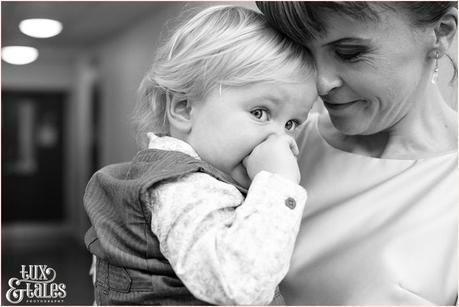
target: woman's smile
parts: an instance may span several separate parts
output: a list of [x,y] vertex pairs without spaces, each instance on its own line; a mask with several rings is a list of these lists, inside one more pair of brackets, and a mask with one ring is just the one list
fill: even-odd
[[366,103],[366,100],[365,100],[357,99],[359,100],[355,100],[347,102],[333,102],[325,100],[323,101],[325,106],[331,115],[337,115],[345,113],[350,112],[357,107],[359,107]]

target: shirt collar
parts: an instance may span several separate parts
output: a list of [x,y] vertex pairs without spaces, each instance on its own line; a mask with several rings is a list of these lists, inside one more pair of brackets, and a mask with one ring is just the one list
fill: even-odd
[[147,132],[147,137],[149,138],[149,142],[148,149],[154,149],[172,151],[177,151],[188,155],[196,159],[201,160],[199,156],[196,152],[191,145],[179,139],[173,137],[167,136],[158,136],[151,132]]

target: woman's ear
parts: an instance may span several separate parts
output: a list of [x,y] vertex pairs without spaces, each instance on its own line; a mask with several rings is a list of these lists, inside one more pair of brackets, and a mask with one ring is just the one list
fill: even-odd
[[191,130],[192,125],[191,116],[191,105],[190,101],[177,99],[174,97],[167,102],[166,107],[166,113],[167,117],[170,127],[171,132],[173,131],[181,135],[187,135]]
[[455,37],[457,30],[457,23],[458,13],[457,8],[453,7],[448,10],[449,11],[445,14],[437,21],[434,29],[436,38],[436,45],[440,52],[440,56],[444,55],[447,51],[452,43]]

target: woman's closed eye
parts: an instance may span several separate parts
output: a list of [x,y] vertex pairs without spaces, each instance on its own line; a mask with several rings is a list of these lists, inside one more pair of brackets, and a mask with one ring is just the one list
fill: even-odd
[[251,111],[250,112],[254,117],[261,121],[268,121],[270,118],[270,114],[268,110],[262,108],[258,108]]
[[361,55],[362,54],[358,52],[354,53],[347,53],[336,51],[335,52],[336,54],[341,60],[349,62],[354,62],[358,61]]
[[366,58],[365,55],[369,53],[369,48],[365,46],[341,46],[339,47],[335,47],[334,50],[335,53],[338,58],[346,62],[350,62],[353,63],[357,62]]

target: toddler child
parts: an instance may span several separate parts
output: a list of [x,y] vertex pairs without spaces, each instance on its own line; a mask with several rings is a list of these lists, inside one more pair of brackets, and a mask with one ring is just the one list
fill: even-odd
[[298,185],[300,177],[295,156],[298,150],[293,137],[297,129],[306,119],[310,108],[317,97],[313,70],[305,49],[290,42],[268,26],[261,14],[245,8],[230,6],[218,6],[205,9],[179,27],[158,52],[154,64],[142,82],[135,117],[139,134],[144,147],[131,162],[108,166],[97,172],[89,182],[84,199],[85,207],[92,225],[85,238],[88,249],[97,257],[95,296],[97,304],[201,305],[205,304],[244,305],[250,304],[263,305],[272,302],[276,288],[287,272],[306,199],[306,191]]

